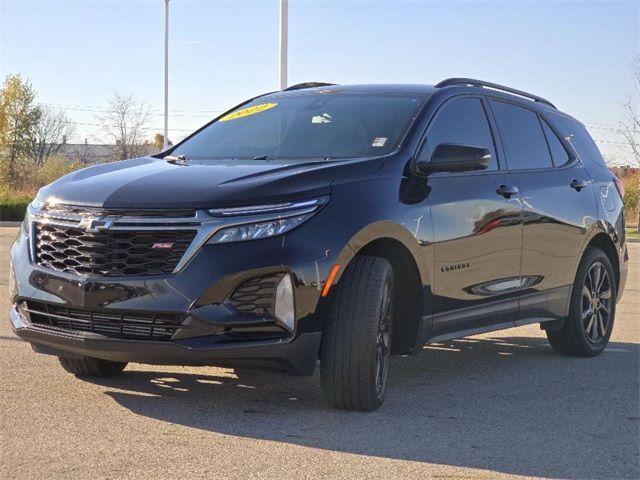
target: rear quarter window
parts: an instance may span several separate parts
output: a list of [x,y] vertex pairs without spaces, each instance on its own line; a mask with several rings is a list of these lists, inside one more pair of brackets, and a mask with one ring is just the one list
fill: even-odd
[[570,118],[557,114],[549,114],[549,119],[553,125],[559,132],[573,147],[582,161],[587,165],[598,166],[596,167],[607,169],[606,164],[598,148],[584,126],[578,122]]
[[562,143],[555,133],[548,124],[545,120],[542,120],[543,129],[545,134],[554,165],[555,166],[561,166],[565,164],[569,161],[569,156]]

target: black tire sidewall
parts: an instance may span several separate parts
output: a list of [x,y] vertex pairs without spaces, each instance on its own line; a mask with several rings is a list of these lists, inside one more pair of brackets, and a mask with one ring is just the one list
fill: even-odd
[[[610,261],[606,254],[600,250],[595,248],[590,248],[586,253],[579,267],[573,287],[568,321],[571,322],[571,327],[574,331],[583,347],[592,355],[596,355],[602,352],[607,345],[611,336],[614,324],[617,294],[616,278]],[[610,279],[612,296],[610,319],[606,334],[596,344],[588,339],[582,323],[582,290],[585,283],[586,277],[592,265],[597,262],[601,263],[605,268]]]
[[[395,297],[394,293],[393,270],[391,265],[385,258],[361,256],[354,259],[345,272],[332,297],[328,316],[324,330],[320,355],[321,363],[321,382],[323,396],[328,403],[337,408],[352,410],[369,411],[378,408],[385,398],[388,379],[379,393],[376,387],[377,359],[377,342],[379,329],[383,314],[384,292],[388,287],[391,317],[390,324],[390,344],[392,340],[393,313]],[[388,349],[387,366],[390,359],[391,348]]]

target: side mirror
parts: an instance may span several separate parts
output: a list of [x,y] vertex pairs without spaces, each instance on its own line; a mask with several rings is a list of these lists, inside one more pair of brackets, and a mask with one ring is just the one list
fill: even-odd
[[491,158],[491,154],[488,149],[480,147],[452,144],[439,144],[432,154],[430,162],[418,161],[415,165],[416,170],[420,174],[426,175],[433,172],[460,172],[467,171],[484,170],[488,168]]

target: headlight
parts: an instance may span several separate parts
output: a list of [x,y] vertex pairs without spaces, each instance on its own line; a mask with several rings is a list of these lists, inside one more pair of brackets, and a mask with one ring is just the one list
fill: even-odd
[[324,196],[310,200],[267,205],[222,209],[216,209],[206,211],[212,216],[229,218],[230,217],[252,216],[257,217],[256,221],[248,223],[241,223],[223,228],[217,232],[208,240],[207,244],[213,244],[262,239],[283,234],[295,228],[310,218],[328,201],[328,197]]
[[27,209],[27,211],[31,210],[32,211],[37,211],[41,210],[44,204],[45,203],[41,200],[40,200],[38,196],[36,196],[29,205]]
[[28,237],[30,228],[29,229],[30,223],[30,213],[32,212],[39,211],[42,207],[42,202],[36,197],[26,208],[25,216],[21,225],[21,233]]
[[288,232],[302,223],[309,218],[312,214],[276,219],[264,222],[229,227],[219,231],[210,239],[208,243],[222,243],[260,239],[275,236]]
[[25,216],[21,225],[21,234],[25,236],[28,236],[29,230],[30,218],[28,209],[26,210]]

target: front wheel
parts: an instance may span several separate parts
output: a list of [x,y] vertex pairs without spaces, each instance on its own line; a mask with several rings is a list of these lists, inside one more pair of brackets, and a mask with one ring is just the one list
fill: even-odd
[[564,324],[561,330],[547,330],[547,337],[553,349],[562,355],[588,357],[597,355],[604,350],[609,341],[614,323],[617,293],[615,276],[610,260],[602,250],[591,247],[586,251],[580,264],[573,287],[569,316],[564,320]]
[[321,383],[323,399],[337,409],[368,411],[377,409],[382,403],[385,397],[390,358],[392,326],[393,271],[390,263],[385,258],[361,256],[355,258],[342,277],[331,306],[323,336],[321,352]]

